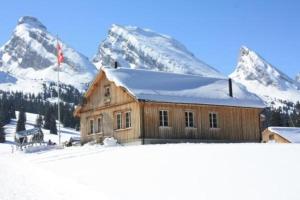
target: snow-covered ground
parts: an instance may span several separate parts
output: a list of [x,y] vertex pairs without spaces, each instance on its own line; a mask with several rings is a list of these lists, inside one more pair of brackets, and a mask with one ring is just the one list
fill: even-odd
[[46,199],[127,199],[134,200],[173,199],[238,200],[260,200],[279,200],[283,199],[296,200],[300,199],[300,157],[300,145],[259,144],[177,144],[161,145],[104,147],[87,145],[82,147],[73,147],[29,154],[18,152],[11,154],[10,144],[0,144],[0,196],[2,200]]
[[[12,133],[15,126],[15,120],[9,125],[5,126],[8,142],[0,145],[0,200],[35,200],[104,199],[118,200],[122,199],[139,200],[168,199],[197,200],[201,199],[210,200],[280,200],[284,199],[293,200],[300,200],[300,145],[292,144],[178,144],[134,146],[114,146],[88,145],[28,153],[17,151],[12,152]],[[63,128],[63,138],[67,139],[72,136],[78,136],[78,132]],[[27,113],[27,128],[31,128],[36,118],[35,114]],[[46,134],[46,138],[57,141],[57,136]]]

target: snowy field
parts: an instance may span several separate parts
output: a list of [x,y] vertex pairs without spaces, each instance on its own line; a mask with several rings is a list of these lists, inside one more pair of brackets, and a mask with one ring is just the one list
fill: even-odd
[[[0,200],[43,200],[106,199],[117,200],[121,199],[136,200],[174,200],[178,199],[187,200],[300,200],[300,145],[294,144],[179,144],[132,146],[113,146],[89,145],[50,150],[33,153],[27,153],[16,151],[12,153],[11,148],[12,142],[8,142],[0,145]],[[65,128],[64,139],[78,133],[74,132],[68,132]],[[8,125],[5,130],[11,131],[13,125]]]
[[11,153],[9,144],[0,144],[0,196],[2,200],[49,199],[128,199],[132,200],[175,199],[187,200],[191,199],[222,200],[260,200],[279,200],[283,199],[294,200],[300,200],[300,156],[300,145],[259,144],[182,144],[135,146],[119,146],[113,147],[93,146],[73,147],[36,153],[27,154],[20,152]]

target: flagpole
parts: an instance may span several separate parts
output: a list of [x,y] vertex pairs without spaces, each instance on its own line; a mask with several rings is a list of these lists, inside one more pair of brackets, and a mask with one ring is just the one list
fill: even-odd
[[[59,145],[61,145],[61,138],[60,123],[60,94],[59,79],[60,63],[58,59],[57,64],[57,82],[58,98],[57,102],[58,104],[58,129],[59,141]],[[58,43],[58,35],[57,37],[57,45]]]

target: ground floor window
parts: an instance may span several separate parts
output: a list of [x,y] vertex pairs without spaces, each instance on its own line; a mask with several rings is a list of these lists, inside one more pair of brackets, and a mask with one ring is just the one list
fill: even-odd
[[169,126],[168,117],[168,111],[166,110],[160,110],[159,113],[160,126],[166,127]]
[[94,121],[92,118],[90,121],[90,132],[88,133],[93,134],[94,132]]
[[117,129],[121,129],[122,127],[122,113],[117,113],[116,117],[117,119]]
[[102,132],[102,117],[98,117],[100,118],[97,118],[97,131],[98,133]]
[[186,111],[185,114],[185,121],[186,127],[194,127],[194,113],[190,111]]
[[209,114],[210,128],[218,128],[218,122],[217,113],[212,112],[210,113]]
[[131,112],[126,112],[125,115],[125,128],[130,128],[131,126]]

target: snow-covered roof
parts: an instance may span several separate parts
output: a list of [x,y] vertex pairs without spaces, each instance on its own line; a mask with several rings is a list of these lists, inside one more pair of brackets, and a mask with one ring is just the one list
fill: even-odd
[[268,130],[281,136],[289,141],[293,143],[300,143],[300,128],[294,127],[268,127]]
[[116,85],[124,88],[137,99],[142,100],[159,102],[182,103],[197,104],[220,105],[231,106],[260,108],[266,107],[260,99],[260,98],[244,89],[241,85],[233,82],[233,97],[229,97],[229,90],[228,79],[205,77],[197,75],[192,75],[172,73],[126,68],[102,68],[108,79],[116,84]]

